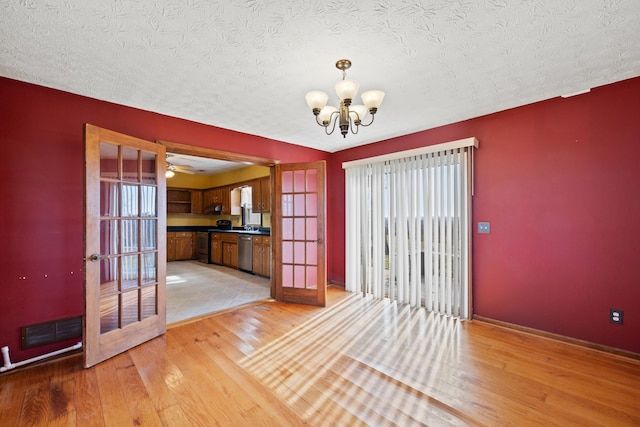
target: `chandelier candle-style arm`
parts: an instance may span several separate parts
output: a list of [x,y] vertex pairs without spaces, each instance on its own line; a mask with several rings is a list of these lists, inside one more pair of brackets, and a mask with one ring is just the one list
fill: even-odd
[[[335,90],[340,102],[339,108],[327,106],[328,96],[324,91],[314,91],[308,92],[305,97],[308,105],[316,118],[317,124],[324,127],[327,134],[332,134],[337,124],[344,138],[350,129],[353,134],[357,134],[360,125],[367,126],[372,124],[376,113],[381,104],[385,94],[379,90],[371,90],[364,92],[361,96],[364,105],[352,105],[352,101],[356,96],[359,89],[359,82],[346,79],[346,70],[351,67],[351,61],[347,59],[342,59],[336,62],[336,68],[342,70],[343,78],[335,84]],[[368,111],[371,116],[371,121],[367,124],[362,123]],[[329,126],[333,124],[329,132]]]

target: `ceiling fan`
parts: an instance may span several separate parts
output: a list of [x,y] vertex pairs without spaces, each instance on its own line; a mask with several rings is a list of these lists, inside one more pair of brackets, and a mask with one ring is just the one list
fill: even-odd
[[166,178],[170,178],[174,176],[176,172],[180,173],[191,174],[196,174],[196,172],[192,170],[192,166],[188,165],[176,165],[169,161],[170,155],[167,155],[166,168]]
[[197,173],[191,170],[192,167],[188,165],[175,165],[170,162],[167,162],[166,170],[176,172],[188,174],[195,174]]

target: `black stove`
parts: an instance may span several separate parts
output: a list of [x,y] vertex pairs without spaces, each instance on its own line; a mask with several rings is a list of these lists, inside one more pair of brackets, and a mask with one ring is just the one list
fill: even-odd
[[216,227],[213,227],[220,230],[231,230],[232,228],[232,223],[230,220],[226,220],[222,219],[216,222]]

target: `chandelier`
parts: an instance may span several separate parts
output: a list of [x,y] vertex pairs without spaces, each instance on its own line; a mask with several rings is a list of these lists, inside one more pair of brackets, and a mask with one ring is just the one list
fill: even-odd
[[[384,92],[377,90],[370,90],[362,93],[361,97],[364,105],[352,105],[352,101],[355,97],[359,88],[359,83],[353,80],[346,80],[346,70],[352,66],[351,61],[347,59],[341,59],[336,62],[336,68],[342,70],[343,78],[335,84],[335,89],[340,101],[339,109],[333,106],[327,106],[328,95],[321,91],[312,91],[306,94],[306,101],[316,118],[318,125],[323,126],[327,135],[333,134],[337,123],[344,138],[351,129],[352,134],[357,134],[360,126],[368,126],[372,124],[376,113],[384,97]],[[362,123],[368,111],[371,117],[370,122],[366,124]]]

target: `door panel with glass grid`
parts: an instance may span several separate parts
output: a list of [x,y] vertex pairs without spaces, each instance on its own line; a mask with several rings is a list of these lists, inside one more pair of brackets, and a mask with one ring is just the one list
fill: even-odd
[[276,202],[274,210],[277,223],[276,236],[276,282],[276,300],[324,306],[326,302],[326,269],[324,235],[325,197],[325,162],[320,162],[276,165]]
[[166,329],[165,310],[165,237],[164,199],[157,196],[164,193],[164,147],[148,141],[141,140],[86,124],[85,133],[85,156],[86,164],[85,189],[86,193],[85,214],[85,251],[86,255],[85,300],[86,313],[85,332],[85,366],[88,367],[163,333]]

